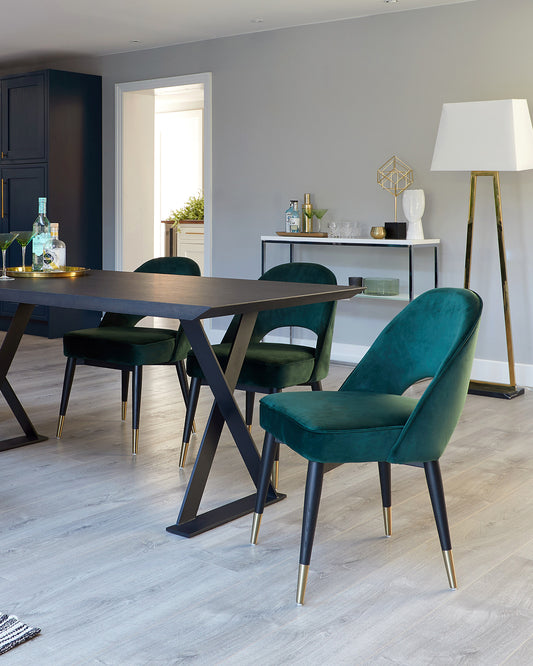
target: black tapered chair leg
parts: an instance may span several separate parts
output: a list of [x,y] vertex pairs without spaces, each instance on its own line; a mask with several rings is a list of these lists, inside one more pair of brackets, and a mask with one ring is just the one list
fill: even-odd
[[299,565],[296,600],[298,605],[303,605],[304,601],[308,573],[317,521],[324,473],[324,464],[319,462],[309,461],[308,466],[305,494],[302,528],[300,554]]
[[[189,395],[190,393],[186,373],[184,360],[181,360],[176,363],[176,369],[181,390],[183,399],[186,409],[188,409],[189,401]],[[193,419],[192,426],[192,432],[195,433],[196,431],[196,427]]]
[[449,584],[452,589],[457,589],[457,583],[453,559],[450,535],[442,479],[439,462],[437,459],[436,461],[425,462],[424,466],[428,488],[440,542]]
[[391,535],[391,464],[387,462],[381,461],[378,464],[382,501],[385,535],[390,538]]
[[201,384],[201,379],[192,376],[189,391],[189,402],[187,408],[180,453],[179,460],[179,467],[183,468],[185,464],[192,430],[192,426],[194,419],[200,392]]
[[264,440],[260,466],[256,497],[255,511],[254,512],[251,537],[251,543],[256,545],[259,532],[260,524],[266,501],[266,498],[271,478],[271,473],[274,456],[278,444],[271,433],[266,432]]
[[68,357],[66,363],[63,385],[58,422],[56,432],[56,438],[60,439],[62,435],[63,426],[71,391],[76,365],[76,358]]
[[139,426],[140,420],[140,412],[142,383],[142,366],[134,366],[132,373],[132,454],[136,455],[138,451]]
[[311,383],[311,387],[313,391],[322,391],[322,385],[320,381],[316,381]]
[[128,393],[129,387],[129,381],[130,371],[125,369],[121,371],[121,400],[122,404],[121,417],[123,421],[126,420],[127,408]]
[[251,391],[245,391],[245,421],[249,432],[251,433],[252,426],[253,420],[253,416],[255,396],[255,392]]

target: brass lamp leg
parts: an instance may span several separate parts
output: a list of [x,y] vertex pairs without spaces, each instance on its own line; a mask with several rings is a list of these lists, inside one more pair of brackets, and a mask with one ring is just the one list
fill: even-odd
[[464,288],[469,288],[472,247],[472,243],[477,180],[478,176],[490,176],[493,180],[493,185],[496,219],[499,260],[507,351],[509,378],[509,384],[478,381],[470,381],[469,392],[473,394],[510,399],[524,394],[524,389],[516,386],[514,357],[512,337],[508,282],[507,277],[505,253],[499,171],[472,171],[470,189],[469,216],[467,228],[467,235],[465,259]]
[[251,538],[250,540],[253,545],[257,544],[258,537],[261,520],[263,514],[257,513],[253,513],[253,521],[252,525]]
[[59,439],[62,437],[62,432],[64,423],[65,415],[60,415],[58,421],[56,433],[56,438]]
[[122,421],[124,421],[126,420],[127,410],[127,401],[123,401],[122,403],[121,416]]
[[297,586],[296,603],[299,605],[303,605],[304,601],[306,587],[308,575],[309,565],[299,564],[298,577]]
[[138,449],[139,429],[132,429],[132,455],[137,455]]
[[442,550],[449,585],[451,589],[457,589],[457,582],[454,564],[452,550]]

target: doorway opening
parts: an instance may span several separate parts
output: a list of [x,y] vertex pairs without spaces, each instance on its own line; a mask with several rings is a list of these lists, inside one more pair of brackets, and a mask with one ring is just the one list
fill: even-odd
[[[200,264],[203,275],[211,275],[211,73],[200,74],[126,83],[116,85],[116,185],[115,270],[133,270],[147,259],[172,253],[191,257]],[[170,224],[164,224],[173,209],[181,208],[191,196],[204,195],[204,223],[193,226],[194,232],[174,234]]]

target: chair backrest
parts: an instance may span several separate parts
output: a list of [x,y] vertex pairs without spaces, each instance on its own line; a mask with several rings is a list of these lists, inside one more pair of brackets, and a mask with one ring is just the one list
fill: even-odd
[[[138,267],[134,272],[153,273],[195,276],[200,276],[201,272],[197,263],[192,259],[185,257],[159,257],[148,260]],[[106,313],[100,322],[99,326],[127,326],[134,327],[144,316],[110,313]]]
[[405,426],[388,462],[423,462],[438,459],[444,450],[461,414],[467,394],[482,308],[481,298],[473,291],[460,288],[440,288],[427,291],[413,301],[388,324],[339,390],[362,390],[400,395],[415,382],[427,378],[431,380]]
[[[280,328],[295,326],[309,330],[317,334],[315,368],[310,381],[317,381],[324,378],[328,372],[336,307],[336,301],[263,311],[259,313],[251,338],[251,343],[258,343],[269,333]],[[275,266],[264,273],[259,279],[263,280],[337,285],[335,274],[328,268],[318,263],[293,262]],[[238,323],[238,319],[234,317],[222,341],[229,342],[233,340]]]

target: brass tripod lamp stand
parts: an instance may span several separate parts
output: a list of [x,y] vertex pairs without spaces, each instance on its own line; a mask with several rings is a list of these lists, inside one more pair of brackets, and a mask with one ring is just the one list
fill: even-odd
[[509,378],[509,384],[474,381],[470,382],[469,393],[511,399],[525,392],[516,385],[507,275],[504,242],[499,172],[528,170],[533,168],[533,129],[526,99],[502,100],[444,104],[442,111],[431,168],[437,171],[471,171],[470,197],[465,259],[464,287],[469,289],[477,178],[481,176],[492,177],[495,203],[496,224],[507,351]]

